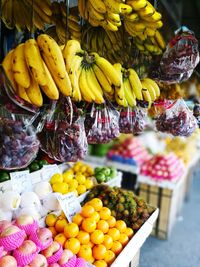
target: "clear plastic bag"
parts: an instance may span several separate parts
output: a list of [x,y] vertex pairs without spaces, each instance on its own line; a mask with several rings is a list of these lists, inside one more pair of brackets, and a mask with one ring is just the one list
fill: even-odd
[[125,108],[122,108],[120,112],[119,125],[119,129],[120,133],[131,134],[138,134],[142,132],[144,130],[146,125],[147,111],[145,108],[137,107],[133,108],[129,107]]
[[105,104],[101,105],[93,104],[90,111],[86,116],[85,123],[87,138],[89,144],[98,144],[107,143],[114,139],[118,137],[120,133],[119,130],[119,112],[113,107],[109,106]]
[[183,99],[180,99],[176,101],[170,106],[160,115],[159,116],[156,121],[156,127],[158,131],[165,132],[169,133],[175,136],[184,136],[186,137],[191,135],[197,128],[197,122],[193,114],[189,109],[185,103]]
[[74,104],[72,104],[69,98],[64,97],[56,101],[52,102],[51,110],[50,109],[43,129],[39,136],[41,143],[41,149],[50,157],[58,161],[63,162],[74,162],[80,159],[83,159],[87,153],[88,146],[85,132],[84,123],[84,117],[80,116],[78,110]]

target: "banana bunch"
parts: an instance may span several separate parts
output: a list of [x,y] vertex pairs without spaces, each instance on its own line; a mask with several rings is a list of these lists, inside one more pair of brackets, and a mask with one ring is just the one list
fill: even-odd
[[113,65],[121,79],[121,85],[122,86],[118,87],[115,86],[115,99],[118,104],[119,105],[125,107],[129,106],[133,107],[137,104],[136,100],[140,100],[141,101],[143,100],[148,102],[150,107],[153,102],[160,96],[160,90],[156,82],[149,78],[147,78],[140,80],[135,70],[131,68],[127,69],[123,68],[121,64],[117,63]]
[[42,91],[49,99],[56,100],[59,98],[59,92],[66,96],[70,96],[72,92],[72,88],[68,73],[67,73],[62,52],[56,41],[46,34],[42,34],[38,36],[37,41],[34,39],[29,39],[24,43],[20,44],[14,49],[7,54],[2,63],[5,72],[16,94],[26,101],[36,106],[41,107],[43,104],[43,100]]
[[53,14],[52,15],[52,21],[55,25],[55,27],[50,31],[50,35],[55,38],[58,42],[60,44],[65,44],[67,39],[74,39],[80,41],[81,41],[81,35],[82,37],[80,19],[77,6],[69,9],[69,14],[67,17],[67,8],[65,3],[63,2],[57,3],[59,2],[53,2],[52,5]]
[[113,64],[117,62],[121,63],[128,60],[130,55],[129,54],[131,43],[126,33],[125,33],[120,30],[116,32],[106,30],[101,27],[94,27],[88,26],[90,27],[84,27],[83,31],[82,40],[82,44],[83,48],[89,51],[97,52],[99,55],[104,57],[107,59]]
[[126,30],[131,36],[136,37],[136,36],[143,41],[147,39],[147,37],[154,37],[157,30],[158,29],[162,27],[163,25],[162,20],[161,22],[162,17],[160,13],[156,11],[156,9],[151,5],[149,1],[145,0],[126,0],[126,4],[132,7],[132,12],[128,14],[124,14],[124,26]]
[[118,74],[113,66],[109,61],[102,57],[98,54],[94,52],[92,53],[88,53],[82,49],[80,43],[76,40],[69,40],[66,44],[63,50],[63,55],[66,65],[66,69],[69,74],[72,86],[72,99],[75,101],[79,101],[83,100],[90,103],[94,102],[98,104],[104,103],[104,95],[110,99],[112,99],[114,95],[114,86],[119,87],[121,86],[121,81]]
[[151,54],[152,55],[161,55],[166,48],[166,45],[164,40],[161,34],[157,29],[153,37],[149,37],[149,35],[145,40],[141,40],[140,37],[136,36],[134,39],[134,43],[136,47],[137,47],[139,51],[147,55]]
[[[12,29],[16,27],[18,31],[23,31],[27,29],[30,31],[31,30],[35,31],[35,28],[42,30],[44,29],[45,23],[49,24],[51,23],[51,19],[52,13],[51,2],[48,0],[39,1],[41,0],[34,0],[32,3],[32,0],[3,0],[2,3],[1,10],[2,10],[1,14],[1,18],[6,26],[7,28]],[[34,14],[33,19],[32,18],[32,9]],[[32,29],[32,23],[34,27]]]
[[88,20],[90,24],[94,27],[102,26],[105,29],[111,31],[118,31],[118,29],[121,25],[121,15],[131,14],[133,8],[129,5],[124,3],[126,1],[122,0],[78,0],[78,6],[81,17],[82,17],[86,20]]

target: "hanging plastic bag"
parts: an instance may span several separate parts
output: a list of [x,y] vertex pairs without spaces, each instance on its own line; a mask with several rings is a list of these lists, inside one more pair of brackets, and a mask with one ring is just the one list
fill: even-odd
[[133,108],[129,107],[125,108],[122,108],[120,112],[119,125],[119,129],[120,133],[131,134],[138,134],[142,132],[145,128],[146,124],[147,111],[145,108],[137,107]]
[[39,135],[41,142],[41,149],[50,157],[58,161],[63,162],[74,162],[80,159],[83,159],[87,153],[88,146],[85,132],[84,123],[84,117],[80,116],[78,110],[74,104],[72,104],[69,98],[64,97],[56,101],[52,102],[52,106],[48,113],[47,118],[43,130]]
[[198,41],[195,37],[193,32],[186,27],[182,27],[175,32],[175,36],[169,43],[166,50],[163,55],[158,68],[155,68],[152,74],[153,78],[154,78],[161,82],[169,84],[178,83],[188,80],[192,74],[199,61]]
[[107,143],[114,139],[118,137],[120,133],[119,130],[119,112],[113,107],[103,104],[101,105],[93,104],[91,108],[91,111],[86,115],[85,124],[86,131],[88,143],[91,144],[98,144]]
[[197,127],[197,123],[195,118],[185,103],[183,99],[180,99],[176,101],[170,106],[157,118],[156,123],[156,127],[158,131],[169,133],[175,136],[185,136],[185,137],[189,136],[195,131]]

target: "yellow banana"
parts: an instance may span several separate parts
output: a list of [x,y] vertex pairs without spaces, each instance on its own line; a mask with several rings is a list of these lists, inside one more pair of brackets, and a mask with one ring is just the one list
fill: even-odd
[[156,82],[153,80],[149,78],[147,78],[143,79],[153,86],[154,90],[156,94],[156,98],[158,98],[160,95],[160,89]]
[[147,1],[145,0],[134,0],[130,1],[127,1],[127,4],[131,6],[135,11],[138,11],[144,8],[145,8],[146,4],[147,6]]
[[96,1],[93,0],[88,1],[90,2],[94,9],[100,13],[104,13],[102,14],[106,13],[107,9],[106,11],[106,7],[103,1],[101,0],[94,0]]
[[66,44],[62,52],[64,58],[66,69],[69,73],[69,70],[71,66],[73,58],[75,55],[81,52],[83,52],[81,48],[80,43],[76,40],[69,40]]
[[121,8],[120,3],[115,1],[116,0],[104,0],[104,4],[105,4],[108,10],[109,11],[113,13],[117,13],[120,14],[121,12]]
[[149,83],[147,82],[149,81],[143,80],[141,81],[143,89],[147,89],[151,97],[151,100],[154,101],[155,101],[157,97],[156,98],[156,94],[153,86]]
[[72,99],[73,99],[78,102],[81,101],[81,94],[79,86],[79,79],[81,71],[81,68],[80,68],[83,58],[77,55],[75,55],[73,59],[72,64],[69,71],[69,77],[71,81],[72,87]]
[[91,90],[90,92],[90,89],[87,84],[86,71],[84,67],[81,67],[81,72],[79,80],[79,86],[82,96],[83,99],[88,102],[91,103],[95,101],[95,96]]
[[94,57],[96,65],[100,68],[106,77],[110,80],[112,84],[118,87],[120,87],[121,83],[120,76],[119,78],[115,69],[111,63],[104,58],[99,56],[97,53],[92,53],[92,54]]
[[107,18],[112,21],[115,22],[120,22],[121,21],[120,16],[119,14],[110,12],[107,12]]
[[80,25],[78,23],[71,20],[68,20],[68,26],[70,31],[71,28],[72,31],[79,32],[81,31]]
[[85,14],[86,4],[86,0],[78,0],[78,9],[81,17],[84,18],[85,18]]
[[131,23],[131,25],[134,31],[139,32],[143,32],[145,30],[145,26],[142,22],[138,21],[139,22],[135,22]]
[[38,107],[41,107],[43,104],[43,98],[38,84],[33,77],[31,77],[31,81],[30,85],[26,90],[27,95],[30,100],[32,104]]
[[151,107],[152,101],[151,97],[148,90],[145,88],[143,88],[142,91],[143,96],[144,100],[148,102],[149,103],[148,107]]
[[145,30],[145,34],[150,37],[153,37],[155,35],[156,31],[156,29],[148,28],[148,26]]
[[2,63],[3,68],[7,77],[11,84],[13,89],[15,90],[13,91],[17,91],[17,85],[14,79],[14,75],[12,69],[12,61],[13,51],[15,50],[10,50],[12,51],[9,51],[7,55],[5,57]]
[[97,20],[101,21],[104,20],[104,16],[103,14],[98,12],[93,6],[91,3],[91,2],[88,1],[87,3],[87,7],[89,14],[90,17]]
[[38,5],[43,12],[47,14],[45,15],[52,16],[52,12],[51,5],[49,1],[34,0],[34,3]]
[[97,20],[90,17],[89,16],[88,20],[90,24],[94,27],[98,27],[100,25],[100,21]]
[[126,14],[125,19],[126,20],[131,21],[129,22],[134,22],[139,20],[139,17],[137,13],[132,13],[130,14]]
[[26,89],[19,85],[17,85],[17,92],[18,96],[29,103],[31,103],[32,104],[30,99],[29,98],[27,94]]
[[129,75],[129,79],[132,90],[138,100],[143,100],[142,91],[141,93],[142,89],[142,85],[140,80],[135,70],[130,68],[128,70],[130,74]]
[[142,17],[143,19],[149,22],[158,22],[162,19],[162,15],[158,12],[156,11],[150,16]]
[[118,26],[115,25],[107,19],[108,20],[101,21],[100,24],[105,30],[116,31],[118,31]]
[[88,68],[90,69],[86,69],[87,86],[88,86],[90,91],[94,94],[95,98],[95,103],[100,104],[104,103],[103,92],[101,87],[97,79],[96,78],[95,74],[92,67]]
[[47,81],[46,85],[42,86],[40,86],[42,90],[46,95],[49,99],[56,100],[59,98],[59,92],[55,83],[46,65],[44,61],[43,62],[43,63],[45,71],[47,77]]
[[127,101],[125,97],[124,87],[123,80],[122,69],[122,65],[119,63],[114,64],[113,66],[115,69],[119,78],[120,78],[120,81],[121,85],[119,86],[115,86],[115,99],[118,104],[118,105],[126,107],[128,105]]
[[133,107],[137,105],[136,101],[136,97],[134,93],[132,92],[130,83],[128,78],[124,78],[123,81],[124,87],[124,91],[125,97],[129,105],[129,106]]
[[138,13],[141,18],[146,17],[151,17],[155,12],[155,8],[148,2],[147,1],[147,5],[142,9],[138,11]]
[[47,82],[46,75],[44,67],[42,58],[40,54],[39,48],[35,39],[30,39],[26,41],[24,45],[24,51],[26,62],[28,66],[30,71],[34,78],[38,83],[40,85],[44,86]]
[[30,85],[30,77],[28,69],[25,58],[24,51],[24,44],[21,44],[17,46],[13,52],[12,61],[12,69],[14,76],[15,81],[20,85],[25,88],[28,88]]
[[166,48],[166,44],[162,36],[159,31],[156,31],[155,35],[155,39],[157,43],[162,50],[165,50]]
[[119,13],[124,14],[130,14],[132,11],[132,7],[129,5],[122,3],[120,3],[121,12]]
[[100,68],[95,64],[94,63],[93,68],[94,72],[98,81],[102,88],[104,92],[108,93],[112,92],[112,88],[110,83],[109,82],[107,78]]

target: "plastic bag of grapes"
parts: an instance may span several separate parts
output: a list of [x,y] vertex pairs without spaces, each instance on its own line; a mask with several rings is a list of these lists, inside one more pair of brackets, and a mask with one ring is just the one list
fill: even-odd
[[85,132],[84,123],[84,117],[80,115],[78,110],[75,104],[71,103],[70,98],[63,97],[57,101],[53,101],[50,109],[47,116],[44,127],[42,131],[39,136],[41,143],[41,148],[49,157],[61,162],[74,162],[80,159],[83,159],[87,153],[88,146]]
[[124,108],[123,107],[120,111],[119,125],[119,129],[120,133],[131,134],[138,134],[142,132],[145,128],[146,125],[147,111],[145,108],[139,107],[135,107],[133,108],[129,106],[130,107]]
[[158,131],[165,132],[173,135],[174,136],[183,136],[187,137],[191,135],[197,128],[198,127],[197,122],[194,116],[193,115],[192,111],[190,111],[185,102],[183,99],[180,99],[176,101],[171,105],[160,115],[158,117],[156,121],[156,127]]
[[108,143],[112,140],[118,137],[120,133],[119,130],[119,113],[113,106],[104,104],[100,105],[94,104],[93,103],[90,112],[86,115],[85,124],[87,139],[89,144],[99,144]]

